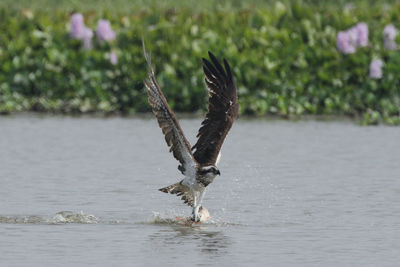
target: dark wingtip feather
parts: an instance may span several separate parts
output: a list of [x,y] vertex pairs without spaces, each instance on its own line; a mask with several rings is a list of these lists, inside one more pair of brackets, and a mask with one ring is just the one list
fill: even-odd
[[207,69],[209,73],[213,73],[214,75],[218,74],[218,71],[217,70],[212,63],[208,60],[204,58],[202,59],[203,61],[203,69],[205,70]]
[[208,53],[211,60],[213,64],[213,65],[219,73],[220,74],[224,76],[226,76],[225,70],[224,69],[221,65],[217,58],[209,51]]
[[223,60],[225,69],[227,73],[228,77],[228,78],[232,80],[233,76],[230,66],[226,59],[224,58]]

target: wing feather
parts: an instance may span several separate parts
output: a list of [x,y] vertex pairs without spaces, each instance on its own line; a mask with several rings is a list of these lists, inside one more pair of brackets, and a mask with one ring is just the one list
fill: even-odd
[[197,163],[194,158],[189,143],[184,134],[176,118],[174,113],[170,108],[156,80],[154,72],[151,65],[150,55],[146,53],[145,47],[143,42],[144,54],[148,65],[149,73],[148,80],[145,80],[144,83],[147,89],[149,102],[152,108],[152,110],[165,137],[165,141],[170,148],[170,152],[172,152],[174,157],[181,163],[178,168],[183,174],[188,175],[190,173],[194,174]]
[[227,61],[224,58],[224,68],[214,55],[209,51],[209,55],[211,62],[203,58],[203,68],[205,75],[205,82],[209,90],[209,101],[208,112],[201,126],[197,135],[198,139],[197,143],[192,147],[193,155],[196,161],[201,165],[215,165],[221,148],[226,136],[231,128],[233,123],[237,116],[239,106],[237,96],[237,89],[231,69]]

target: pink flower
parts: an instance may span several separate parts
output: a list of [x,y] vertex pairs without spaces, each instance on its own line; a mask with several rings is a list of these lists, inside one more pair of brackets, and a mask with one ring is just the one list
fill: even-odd
[[383,63],[382,60],[378,59],[376,59],[371,61],[370,66],[369,77],[371,78],[378,79],[382,78],[383,73],[382,72]]
[[113,51],[112,51],[109,56],[110,63],[113,65],[119,64],[118,63],[118,58],[115,52]]
[[90,28],[86,28],[85,26],[84,30],[84,34],[82,38],[83,42],[83,48],[84,50],[88,50],[92,49],[92,42],[93,32]]
[[84,21],[83,15],[79,13],[76,13],[71,16],[71,29],[70,34],[71,38],[78,39],[83,41],[83,49],[88,50],[92,49],[92,43],[93,31],[85,26]]
[[394,25],[390,24],[386,26],[385,27],[383,32],[384,36],[384,43],[385,49],[389,50],[393,50],[397,49],[397,45],[395,41],[397,34],[397,30]]
[[337,36],[337,49],[341,52],[345,54],[350,54],[355,52],[356,51],[355,44],[352,40],[354,38],[354,34],[351,32],[350,33],[348,32],[340,31]]
[[364,47],[368,45],[368,37],[369,33],[367,24],[363,22],[361,22],[345,31],[340,31],[337,36],[337,47],[339,51],[345,54],[350,54],[355,52],[357,47]]
[[107,41],[111,41],[115,39],[116,35],[114,31],[111,28],[110,22],[107,20],[100,19],[98,22],[97,27],[96,34],[100,42]]
[[355,47],[357,46],[358,35],[358,31],[357,31],[356,27],[352,27],[350,28],[346,31],[346,32],[349,38],[349,42]]
[[79,13],[74,13],[71,17],[71,25],[70,34],[71,38],[78,39],[82,39],[84,35],[84,32],[85,28],[83,15]]
[[393,24],[388,24],[390,25],[386,25],[383,32],[385,38],[387,38],[393,40],[395,39],[397,34],[397,30]]
[[363,47],[367,46],[368,44],[368,33],[369,35],[368,27],[366,23],[360,22],[362,23],[358,23],[355,27],[357,34],[357,40],[356,42],[358,46]]

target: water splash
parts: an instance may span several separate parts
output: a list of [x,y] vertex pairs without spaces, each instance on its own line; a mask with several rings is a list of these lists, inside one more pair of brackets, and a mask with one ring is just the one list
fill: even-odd
[[65,224],[69,223],[84,224],[93,224],[101,222],[98,218],[93,215],[87,215],[82,212],[76,213],[69,211],[60,211],[50,218],[36,215],[30,215],[4,216],[0,216],[0,224]]
[[63,211],[57,213],[51,218],[46,221],[50,224],[64,224],[68,223],[87,224],[92,224],[99,223],[99,219],[93,215],[87,215],[85,214],[81,211],[80,213],[76,213],[69,211]]
[[0,224],[38,224],[43,223],[43,218],[39,216],[31,215],[27,216],[0,216]]
[[168,213],[153,212],[153,216],[148,222],[144,222],[147,224],[164,225],[182,225],[191,226],[192,222],[190,221],[189,217],[185,217],[181,215],[176,215]]
[[215,226],[219,227],[234,226],[245,226],[247,225],[237,223],[227,222],[217,218],[212,218],[206,222],[197,223],[195,224],[191,221],[189,217],[180,214],[166,213],[154,212],[153,210],[153,215],[148,222],[143,222],[144,224],[165,225],[189,226],[197,227],[198,226]]
[[141,224],[164,225],[187,226],[191,226],[195,227],[200,226],[215,226],[219,227],[232,226],[247,226],[245,225],[236,223],[228,222],[216,217],[212,218],[206,222],[203,222],[194,224],[187,215],[181,212],[172,211],[166,212],[153,212],[152,216],[148,220],[144,221],[107,220],[102,220],[94,215],[86,214],[82,211],[78,212],[66,211],[61,211],[49,217],[36,215],[26,215],[4,216],[0,216],[0,224],[43,224],[48,225],[71,224]]
[[161,224],[161,225],[165,224],[170,225],[177,224],[181,224],[180,221],[179,221],[174,218],[170,218],[161,216],[160,214],[156,214],[148,223],[151,224]]

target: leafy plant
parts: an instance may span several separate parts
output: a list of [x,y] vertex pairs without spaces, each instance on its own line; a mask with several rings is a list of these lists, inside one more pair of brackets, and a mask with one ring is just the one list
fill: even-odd
[[[117,38],[111,43],[94,42],[91,50],[82,50],[82,41],[73,39],[69,35],[69,22],[72,13],[65,11],[44,12],[36,9],[0,9],[0,113],[22,111],[64,112],[68,113],[109,112],[133,113],[150,111],[143,82],[147,72],[140,39],[145,39],[148,50],[152,52],[157,78],[172,108],[179,112],[193,112],[207,110],[207,93],[203,79],[201,58],[207,56],[207,51],[211,51],[220,58],[225,57],[232,67],[239,89],[240,113],[258,115],[271,114],[286,117],[300,116],[306,114],[346,115],[360,117],[363,124],[374,124],[382,121],[389,124],[400,124],[400,50],[387,51],[384,47],[383,29],[385,25],[398,23],[400,4],[363,6],[359,3],[339,9],[333,5],[323,6],[314,1],[300,2],[293,1],[271,4],[269,8],[255,6],[225,9],[218,8],[197,10],[186,6],[179,8],[142,8],[129,12],[87,11],[83,13],[86,26],[95,29],[99,18],[109,20]],[[336,37],[338,32],[353,26],[363,21],[369,26],[369,46],[357,48],[356,53],[345,55],[336,49]],[[382,79],[370,79],[369,74],[370,62],[378,56],[384,61]],[[111,53],[118,58],[116,65],[110,62]]]

